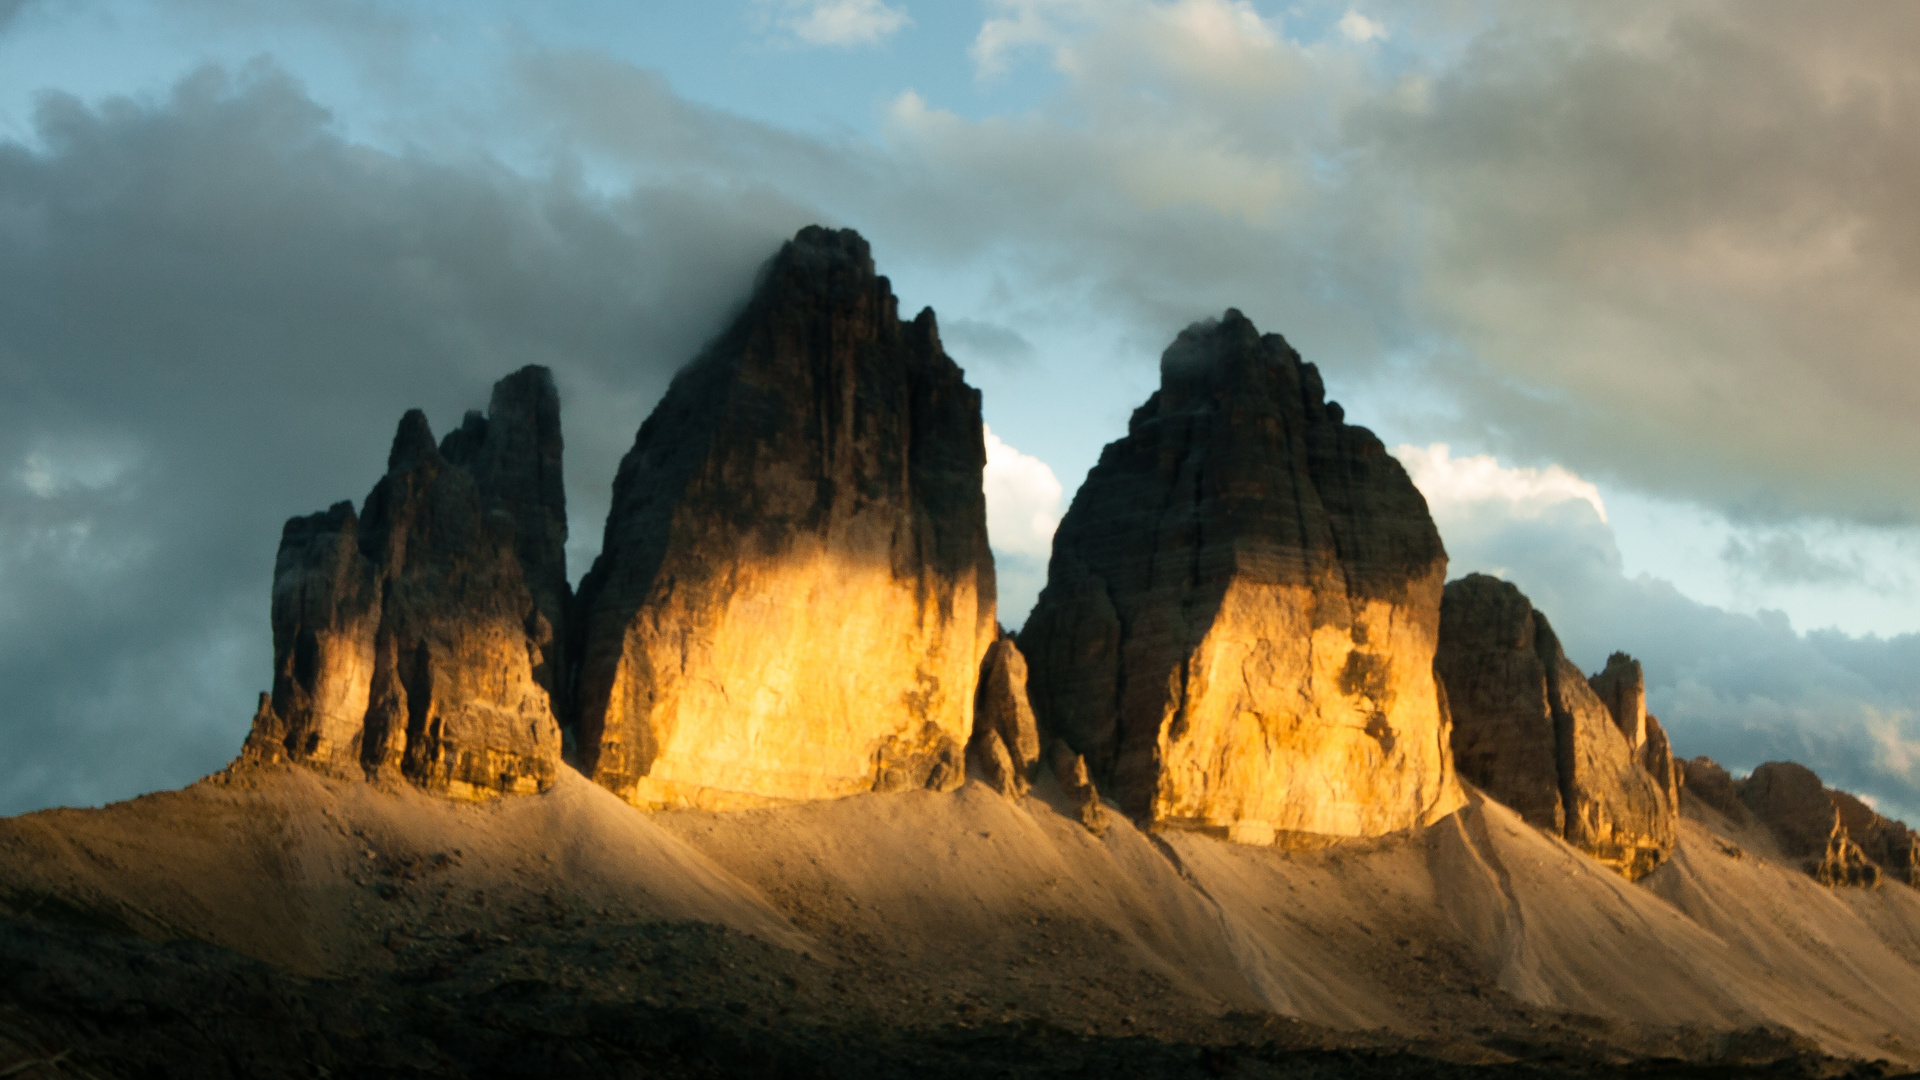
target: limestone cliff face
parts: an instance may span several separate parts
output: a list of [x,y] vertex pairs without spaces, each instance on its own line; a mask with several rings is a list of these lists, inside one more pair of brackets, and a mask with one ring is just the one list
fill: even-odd
[[942,349],[931,310],[903,323],[886,279],[876,276],[867,244],[855,234],[812,227],[801,232],[767,265],[755,296],[730,328],[677,376],[620,466],[601,554],[580,587],[578,698],[580,764],[596,781],[640,806],[743,807],[913,787],[949,788],[961,783],[981,660],[996,636],[994,573],[986,539],[980,398]]
[[1438,819],[1462,801],[1447,751],[1447,714],[1431,671],[1446,556],[1421,495],[1372,433],[1344,423],[1339,405],[1326,401],[1319,374],[1276,335],[1262,336],[1238,311],[1184,330],[1161,359],[1161,388],[1133,416],[1126,436],[1106,447],[1056,532],[1047,585],[1018,640],[1030,666],[1033,705],[1043,729],[1084,757],[1092,779],[1128,813],[1159,827],[1204,828],[1257,844],[1288,832],[1373,836]]
[[553,652],[566,599],[557,395],[546,369],[528,368],[496,385],[490,416],[477,417],[437,448],[423,414],[412,410],[401,421],[384,475],[357,516],[348,502],[286,524],[277,558],[272,607],[275,649],[274,689],[257,717],[247,750],[252,756],[285,757],[333,774],[402,777],[435,793],[464,798],[543,790],[553,782],[560,755],[560,734],[548,689],[559,667]]
[[990,648],[983,664],[977,695],[973,731],[967,747],[968,770],[1006,796],[1022,795],[1029,790],[1031,775],[1040,759],[1041,744],[1035,717],[1030,706],[1027,665],[1011,635],[1002,635]]
[[[1671,853],[1677,836],[1678,785],[1664,735],[1641,707],[1637,717],[1630,711],[1645,692],[1630,685],[1613,700],[1627,702],[1619,719],[1566,656],[1545,617],[1510,583],[1475,573],[1446,585],[1435,669],[1444,685],[1453,716],[1452,746],[1461,777],[1517,811],[1529,824],[1560,835],[1633,881],[1653,869]],[[1639,679],[1638,664],[1631,671],[1598,681],[1612,689]],[[1649,752],[1665,770],[1657,775],[1646,768]],[[1636,748],[1626,732],[1638,730],[1647,741]]]
[[[1892,879],[1920,888],[1920,835],[1902,823],[1880,815],[1851,794],[1826,787],[1815,772],[1794,762],[1772,762],[1761,765],[1736,785],[1741,804],[1773,833],[1786,856],[1798,860],[1809,873],[1830,884],[1878,884],[1881,870]],[[1878,869],[1870,875],[1855,865],[1863,858]]]

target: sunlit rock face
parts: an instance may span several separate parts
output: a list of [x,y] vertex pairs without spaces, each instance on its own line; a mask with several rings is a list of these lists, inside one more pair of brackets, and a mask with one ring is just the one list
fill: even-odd
[[435,793],[463,799],[543,790],[553,783],[560,758],[560,732],[548,687],[557,682],[567,591],[564,562],[565,524],[557,393],[545,368],[528,368],[498,383],[488,416],[473,415],[438,448],[423,414],[412,410],[400,421],[386,471],[357,516],[348,502],[286,524],[276,564],[272,609],[275,649],[275,687],[256,718],[248,755],[287,758],[336,775],[402,778]]
[[[1784,853],[1827,884],[1878,884],[1883,870],[1887,878],[1920,888],[1920,835],[1902,823],[1882,816],[1852,794],[1826,787],[1812,770],[1793,762],[1769,762],[1735,785],[1742,805],[1772,832]],[[1877,869],[1871,874],[1858,866],[1863,859]]]
[[1421,494],[1370,431],[1343,423],[1341,407],[1325,400],[1320,375],[1277,335],[1262,336],[1239,311],[1186,329],[1161,358],[1161,388],[1132,416],[1127,435],[1106,447],[1057,530],[1047,584],[1019,639],[1028,661],[1033,705],[1043,729],[1084,757],[1092,779],[1128,813],[1157,827],[1206,829],[1246,842],[1266,843],[1285,833],[1372,836],[1436,820],[1462,801],[1449,756],[1446,713],[1432,671],[1446,556]]
[[[1678,782],[1663,731],[1644,711],[1644,688],[1636,662],[1596,677],[1622,712],[1618,718],[1563,651],[1548,621],[1513,584],[1474,573],[1446,585],[1435,665],[1453,714],[1452,747],[1460,777],[1511,808],[1536,827],[1559,835],[1633,881],[1647,874],[1671,854],[1677,835]],[[1650,772],[1646,764],[1650,754],[1660,768]],[[1629,732],[1639,733],[1642,743],[1634,746]]]
[[1674,758],[1669,738],[1656,717],[1647,711],[1644,671],[1640,662],[1622,651],[1610,655],[1605,668],[1588,679],[1589,685],[1605,706],[1646,772],[1653,779],[1669,814],[1678,816],[1680,791],[1685,779],[1685,765]]
[[755,295],[732,326],[677,376],[619,468],[603,551],[580,587],[579,761],[596,781],[640,806],[744,807],[908,788],[949,789],[962,781],[981,659],[996,637],[994,573],[986,537],[980,397],[942,350],[931,310],[903,323],[887,279],[876,276],[866,242],[853,233],[812,227],[801,232],[767,265]]

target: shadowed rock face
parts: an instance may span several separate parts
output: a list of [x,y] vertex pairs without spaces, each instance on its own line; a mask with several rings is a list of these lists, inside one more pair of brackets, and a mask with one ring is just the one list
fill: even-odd
[[1902,823],[1884,817],[1851,794],[1825,787],[1815,772],[1795,762],[1772,762],[1761,765],[1736,785],[1742,805],[1774,834],[1785,854],[1800,861],[1808,871],[1829,884],[1878,884],[1879,874],[1868,875],[1858,869],[1853,851],[1895,880],[1920,888],[1920,835]]
[[1698,756],[1684,763],[1684,789],[1685,797],[1712,808],[1737,824],[1747,824],[1753,819],[1740,799],[1736,784],[1726,769],[1708,757]]
[[598,782],[638,805],[729,808],[915,787],[951,788],[961,782],[981,659],[996,637],[994,572],[986,538],[980,397],[942,350],[931,310],[903,323],[886,279],[876,276],[867,245],[856,233],[812,228],[801,231],[768,265],[754,297],[729,330],[677,376],[620,466],[601,554],[580,587],[579,764]]
[[1029,704],[1027,665],[1012,636],[1002,636],[992,645],[984,661],[977,696],[973,731],[967,747],[969,771],[1003,794],[1016,797],[1029,791],[1032,771],[1040,759],[1041,744],[1034,715]]
[[[1640,723],[1622,724],[1566,656],[1548,622],[1512,584],[1475,573],[1446,585],[1435,669],[1444,685],[1453,716],[1452,746],[1461,777],[1507,805],[1536,827],[1560,835],[1633,881],[1651,871],[1671,853],[1677,834],[1677,783],[1663,731],[1641,710]],[[1623,657],[1633,671],[1615,671],[1615,684],[1638,680],[1638,665]],[[1629,742],[1626,729],[1658,734],[1638,748]],[[1650,773],[1643,760],[1648,750],[1665,771]],[[1635,700],[1631,686],[1619,699]]]
[[1277,335],[1262,336],[1238,311],[1185,330],[1161,358],[1162,387],[1133,416],[1126,436],[1106,447],[1056,533],[1048,583],[1019,640],[1030,665],[1033,707],[1043,728],[1084,757],[1093,779],[1129,814],[1160,826],[1204,828],[1250,842],[1269,842],[1280,832],[1375,835],[1438,819],[1462,800],[1447,751],[1447,725],[1431,668],[1446,555],[1421,495],[1371,432],[1344,424],[1339,406],[1325,400],[1320,376]]
[[548,688],[561,667],[554,652],[566,599],[557,393],[545,368],[528,368],[496,384],[490,416],[469,415],[468,424],[437,448],[423,414],[412,410],[402,419],[383,476],[356,517],[350,502],[286,523],[276,565],[272,612],[275,646],[275,687],[256,717],[247,752],[254,757],[285,757],[332,774],[402,777],[434,793],[466,798],[544,790],[554,779],[560,756],[560,734]]

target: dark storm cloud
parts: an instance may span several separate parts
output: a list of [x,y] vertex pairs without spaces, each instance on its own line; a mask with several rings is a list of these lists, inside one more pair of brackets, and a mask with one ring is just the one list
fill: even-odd
[[1867,566],[1857,557],[1843,559],[1825,556],[1815,551],[1802,534],[1787,532],[1776,532],[1750,538],[1730,537],[1719,556],[1737,573],[1756,578],[1768,584],[1793,585],[1833,585],[1865,584],[1867,577]]
[[985,320],[959,318],[943,321],[940,328],[944,345],[963,363],[974,360],[1005,366],[1018,366],[1033,362],[1037,353],[1031,342],[1014,330]]
[[741,301],[757,266],[808,215],[774,195],[685,181],[605,199],[562,177],[530,179],[482,159],[453,164],[351,144],[332,131],[327,114],[277,69],[260,64],[235,77],[203,69],[161,101],[43,99],[35,121],[42,149],[0,144],[0,686],[0,814],[52,803],[98,801],[183,782],[220,765],[236,748],[268,671],[267,591],[280,522],[370,489],[401,411],[420,405],[441,430],[484,402],[493,379],[528,362],[554,366],[564,399],[575,561],[595,550],[613,467],[665,382]]
[[1920,163],[1920,6],[1856,2],[1815,5],[1751,2],[1498,5],[1456,58],[1351,115],[1344,137],[1401,190],[1422,224],[1421,310],[1468,358],[1438,373],[1500,450],[1764,523],[1819,516],[1875,526],[1920,522],[1920,429],[1911,420],[1920,408],[1920,204],[1911,196]]

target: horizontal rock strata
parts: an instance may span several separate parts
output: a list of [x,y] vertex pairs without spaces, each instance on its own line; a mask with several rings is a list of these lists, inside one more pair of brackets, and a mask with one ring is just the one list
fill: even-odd
[[498,383],[488,417],[474,415],[439,448],[417,409],[402,418],[383,476],[356,515],[350,502],[286,523],[276,564],[272,608],[275,654],[275,685],[256,718],[247,753],[254,758],[287,758],[332,774],[403,778],[430,791],[462,799],[543,790],[553,783],[560,758],[560,733],[550,693],[562,670],[556,654],[567,600],[564,560],[565,526],[557,393],[545,368],[528,368]]
[[1419,491],[1371,432],[1345,424],[1339,405],[1326,401],[1319,374],[1276,335],[1263,336],[1236,310],[1183,331],[1161,359],[1161,388],[1132,416],[1126,436],[1106,447],[1056,532],[1047,585],[1018,640],[1029,664],[1034,708],[1044,731],[1063,739],[1125,812],[1156,826],[1205,829],[1257,844],[1291,832],[1349,836],[1376,835],[1436,820],[1462,801],[1447,750],[1447,721],[1431,669],[1446,555]]
[[986,538],[980,398],[942,348],[931,310],[903,323],[886,278],[876,276],[867,244],[854,233],[813,227],[800,232],[767,267],[755,296],[729,329],[676,377],[619,468],[602,550],[579,590],[579,761],[593,779],[638,805],[733,808],[915,787],[949,788],[962,782],[981,660],[996,636],[994,573]]
[[[1618,717],[1565,655],[1549,623],[1511,583],[1475,573],[1446,585],[1436,666],[1453,713],[1452,746],[1460,776],[1521,814],[1532,825],[1560,836],[1634,881],[1670,856],[1677,836],[1678,783],[1664,734],[1645,712],[1638,665],[1623,657],[1620,669],[1596,677],[1620,710]],[[1639,733],[1644,742],[1636,748],[1628,732]]]

